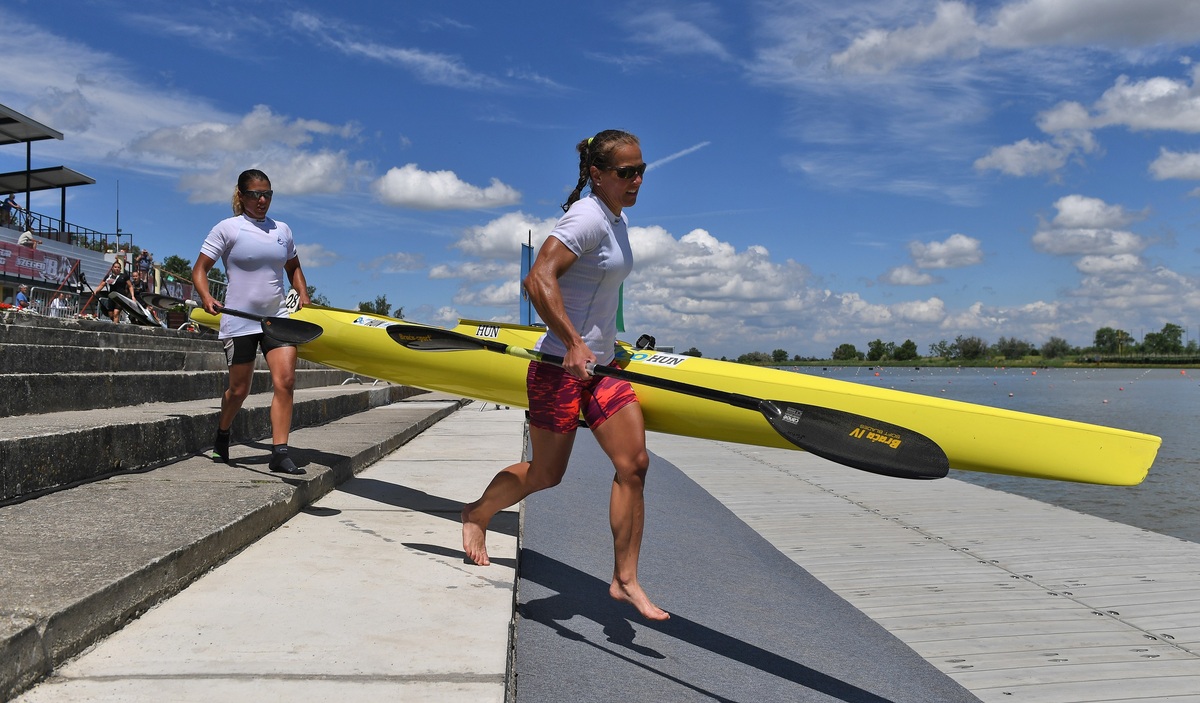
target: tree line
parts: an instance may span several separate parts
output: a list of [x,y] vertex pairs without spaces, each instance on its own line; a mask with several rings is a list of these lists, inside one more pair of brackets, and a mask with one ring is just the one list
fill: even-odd
[[[1128,331],[1106,327],[1098,329],[1095,333],[1092,346],[1088,348],[1075,347],[1063,338],[1054,336],[1039,346],[1021,338],[1002,336],[992,345],[980,337],[959,335],[952,342],[941,340],[929,346],[927,357],[969,361],[996,358],[1015,360],[1033,356],[1045,359],[1090,355],[1107,356],[1141,355],[1160,356],[1196,355],[1199,350],[1197,340],[1183,341],[1184,327],[1168,322],[1160,331],[1147,333],[1139,343]],[[910,339],[899,345],[877,339],[868,344],[867,352],[860,351],[852,344],[842,344],[833,351],[830,359],[848,361],[907,361],[919,358],[915,344]]]
[[[959,335],[952,341],[942,340],[929,345],[927,355],[922,357],[915,342],[909,338],[898,344],[877,339],[868,343],[865,350],[861,350],[851,343],[844,343],[835,348],[828,359],[835,361],[903,362],[926,358],[967,361],[1002,358],[1010,361],[1034,356],[1046,360],[1070,357],[1087,357],[1097,360],[1106,357],[1127,357],[1200,356],[1200,342],[1193,340],[1184,341],[1184,327],[1168,322],[1160,331],[1147,333],[1139,343],[1128,331],[1106,327],[1096,330],[1092,346],[1084,348],[1076,347],[1063,338],[1054,336],[1040,345],[1017,337],[1002,336],[993,344],[978,336]],[[777,349],[770,353],[756,351],[743,354],[734,360],[740,363],[761,365],[780,364],[790,361],[823,361],[816,357],[789,356],[787,350]],[[702,356],[699,350],[693,347],[683,354]]]

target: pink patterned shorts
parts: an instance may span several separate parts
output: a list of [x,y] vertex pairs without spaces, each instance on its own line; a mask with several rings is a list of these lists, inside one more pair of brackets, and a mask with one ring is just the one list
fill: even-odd
[[530,424],[537,428],[561,434],[570,433],[578,427],[581,411],[589,427],[596,428],[628,404],[638,401],[629,382],[604,376],[594,376],[583,381],[557,366],[538,362],[530,362],[527,376]]

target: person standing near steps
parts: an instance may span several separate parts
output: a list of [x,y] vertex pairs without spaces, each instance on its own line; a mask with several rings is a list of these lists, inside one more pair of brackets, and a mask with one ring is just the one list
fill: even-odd
[[[648,620],[666,620],[671,616],[651,601],[638,582],[637,572],[644,521],[644,486],[649,460],[645,444],[644,418],[632,387],[625,381],[588,374],[588,364],[609,364],[614,358],[619,288],[633,266],[625,208],[635,205],[646,167],[637,137],[619,130],[607,130],[578,143],[579,175],[576,187],[562,208],[566,212],[542,247],[523,284],[548,331],[538,344],[538,350],[565,357],[563,368],[531,361],[527,376],[532,460],[508,466],[496,475],[479,499],[462,509],[464,551],[470,560],[483,567],[490,563],[486,548],[486,530],[493,516],[535,492],[556,486],[565,474],[581,412],[616,471],[610,494],[610,520],[614,544],[614,571],[609,596],[634,606]],[[590,183],[590,194],[581,198],[582,189]]]
[[[270,180],[261,170],[251,169],[240,174],[232,200],[234,216],[218,223],[205,239],[192,273],[195,290],[205,310],[211,314],[220,313],[220,305],[209,292],[208,275],[217,260],[222,261],[228,280],[225,301],[230,308],[267,316],[286,316],[285,300],[288,284],[297,292],[300,306],[309,304],[307,286],[290,228],[284,223],[267,217],[273,196]],[[220,418],[213,449],[215,459],[229,463],[230,428],[250,390],[257,351],[261,350],[270,371],[273,393],[270,414],[272,426],[272,451],[269,466],[271,471],[293,475],[306,473],[289,457],[288,440],[291,425],[297,353],[295,347],[265,335],[259,322],[228,315],[221,315],[219,337],[223,341],[230,372],[228,388],[222,396]]]

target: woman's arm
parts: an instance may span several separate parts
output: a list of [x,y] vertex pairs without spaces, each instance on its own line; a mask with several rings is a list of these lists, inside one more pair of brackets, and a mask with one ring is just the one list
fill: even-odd
[[215,260],[204,254],[200,253],[193,267],[192,274],[192,283],[201,303],[208,314],[217,315],[218,311],[214,308],[215,300],[210,293],[208,275],[215,264]]
[[556,237],[550,237],[545,241],[523,284],[531,302],[541,318],[566,347],[563,366],[570,373],[580,378],[589,378],[586,365],[598,361],[567,317],[558,280],[579,258]]
[[285,270],[291,283],[293,289],[297,290],[298,298],[298,306],[301,308],[311,303],[307,290],[307,283],[300,262],[298,255],[285,263]]

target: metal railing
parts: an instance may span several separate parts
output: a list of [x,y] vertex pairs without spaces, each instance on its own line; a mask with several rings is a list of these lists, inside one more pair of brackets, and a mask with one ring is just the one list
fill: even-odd
[[79,294],[54,288],[32,287],[30,291],[30,299],[32,311],[40,315],[58,318],[74,317],[80,315],[80,307],[84,301]]
[[0,224],[21,231],[29,231],[39,238],[63,243],[100,252],[120,249],[120,238],[126,237],[132,240],[132,236],[124,233],[114,234],[105,233],[68,222],[35,211],[15,210],[9,213],[10,220]]

